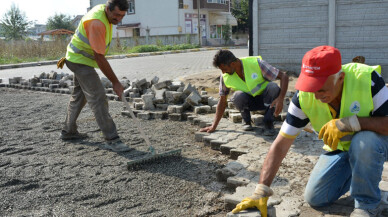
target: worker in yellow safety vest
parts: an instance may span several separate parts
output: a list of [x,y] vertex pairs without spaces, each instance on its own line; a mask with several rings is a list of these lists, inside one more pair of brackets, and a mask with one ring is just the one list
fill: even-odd
[[117,25],[123,18],[127,12],[129,5],[127,0],[108,0],[106,4],[101,4],[94,7],[81,19],[80,23],[67,48],[66,57],[59,60],[57,64],[60,69],[65,64],[74,74],[74,89],[71,96],[64,125],[61,134],[62,140],[79,139],[87,138],[86,134],[78,133],[76,121],[84,105],[88,102],[93,112],[97,122],[106,140],[105,148],[118,152],[131,150],[128,146],[121,141],[118,135],[115,124],[109,113],[108,107],[108,103],[104,88],[98,75],[95,68],[100,68],[103,73],[112,83],[113,89],[120,98],[124,89],[112,69],[105,56],[108,52],[110,44],[112,40],[112,24]]
[[233,213],[252,207],[256,207],[262,212],[262,216],[267,216],[267,200],[273,193],[270,186],[282,162],[295,138],[310,121],[315,132],[319,132],[318,138],[323,139],[324,144],[323,148],[328,152],[321,155],[311,174],[305,190],[305,200],[313,207],[327,206],[334,202],[348,191],[354,200],[355,208],[350,217],[378,216],[382,210],[379,183],[382,177],[383,165],[388,159],[388,90],[382,77],[380,66],[371,66],[360,63],[352,63],[341,65],[342,61],[340,51],[332,46],[319,46],[307,52],[302,61],[301,73],[295,86],[297,90],[290,104],[287,116],[277,137],[270,148],[263,165],[260,175],[259,183],[251,196],[246,198],[235,207]]
[[[236,90],[232,99],[235,106],[241,113],[243,121],[242,129],[246,131],[253,130],[250,111],[265,110],[263,121],[265,130],[263,135],[275,135],[274,124],[274,117],[279,115],[283,108],[283,102],[288,86],[288,77],[285,73],[270,65],[259,56],[255,56],[236,58],[232,52],[228,50],[219,50],[214,57],[213,61],[213,65],[221,70],[219,93],[220,97],[216,110],[216,115],[212,125],[201,129],[200,131],[210,133],[216,130],[217,126],[223,115],[227,104],[227,97],[231,89]],[[277,83],[271,82],[280,78],[280,89]]]

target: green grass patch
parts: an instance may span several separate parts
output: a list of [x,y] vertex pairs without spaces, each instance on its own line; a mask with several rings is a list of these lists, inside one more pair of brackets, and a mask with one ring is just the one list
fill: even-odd
[[[29,62],[35,62],[51,60],[57,60],[66,55],[67,44],[70,42],[67,40],[63,40],[44,42],[28,40],[14,41],[8,41],[0,40],[0,65],[9,64],[13,64]],[[190,49],[199,48],[199,45],[187,44],[179,44],[175,45],[141,45],[133,47],[111,47],[107,55],[119,55],[128,54],[145,53],[152,52],[169,51]]]

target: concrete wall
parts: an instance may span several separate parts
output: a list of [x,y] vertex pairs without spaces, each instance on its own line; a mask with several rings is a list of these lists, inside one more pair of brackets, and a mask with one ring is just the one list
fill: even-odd
[[[160,43],[164,45],[186,44],[196,44],[198,40],[197,34],[190,34],[182,35],[184,34],[180,34],[178,35],[174,35],[154,36],[150,36],[148,39],[148,44],[151,44],[156,45]],[[147,44],[147,39],[144,35],[139,37],[124,37],[120,38],[120,42],[121,46],[134,47],[134,46],[143,45]],[[111,43],[111,47],[115,47],[117,43],[117,39],[113,39]]]
[[383,75],[388,82],[388,13],[384,12],[388,10],[388,0],[372,0],[368,1],[352,0],[296,0],[292,1],[288,0],[253,0],[253,55],[260,55],[268,62],[277,67],[287,70],[291,70],[299,73],[300,69],[301,61],[305,52],[316,46],[327,44],[339,48],[343,58],[343,63],[349,63],[353,57],[361,55],[365,56],[367,64],[373,65],[378,64],[382,65]]

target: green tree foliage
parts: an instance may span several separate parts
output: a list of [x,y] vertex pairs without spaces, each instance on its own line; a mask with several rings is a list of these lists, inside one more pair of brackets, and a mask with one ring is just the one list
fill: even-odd
[[245,33],[249,27],[248,25],[249,9],[249,0],[233,0],[232,3],[231,13],[237,20],[238,25],[237,26],[237,31],[241,31]]
[[11,9],[4,14],[3,17],[0,22],[2,29],[1,27],[2,35],[8,40],[13,39],[17,40],[19,39],[23,39],[27,34],[27,30],[31,22],[27,20],[25,13],[21,11],[20,10],[15,4],[11,4]]
[[222,37],[224,40],[224,45],[228,45],[228,44],[231,40],[232,33],[231,30],[231,24],[230,26],[228,19],[225,26],[224,24],[222,27]]
[[48,30],[61,29],[65,29],[73,31],[75,30],[75,28],[72,24],[72,22],[73,18],[67,15],[63,14],[56,14],[53,16],[48,18],[46,25],[46,29]]

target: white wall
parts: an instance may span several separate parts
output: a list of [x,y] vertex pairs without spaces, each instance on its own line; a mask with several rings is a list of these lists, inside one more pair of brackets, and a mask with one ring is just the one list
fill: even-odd
[[388,15],[388,0],[373,0],[369,1],[351,0],[254,0],[253,23],[253,45],[254,55],[260,54],[264,59],[273,65],[288,70],[292,70],[299,73],[301,62],[305,52],[317,46],[329,44],[340,49],[342,56],[343,64],[351,62],[352,58],[361,55],[366,57],[366,64],[373,65],[381,64],[385,80],[388,81]]
[[150,35],[159,35],[174,34],[178,34],[178,28],[179,24],[178,21],[179,17],[178,10],[178,0],[135,0],[135,14],[130,14],[125,16],[122,22],[123,24],[134,23],[140,23],[141,32],[141,36],[146,35],[147,26],[150,31]]

